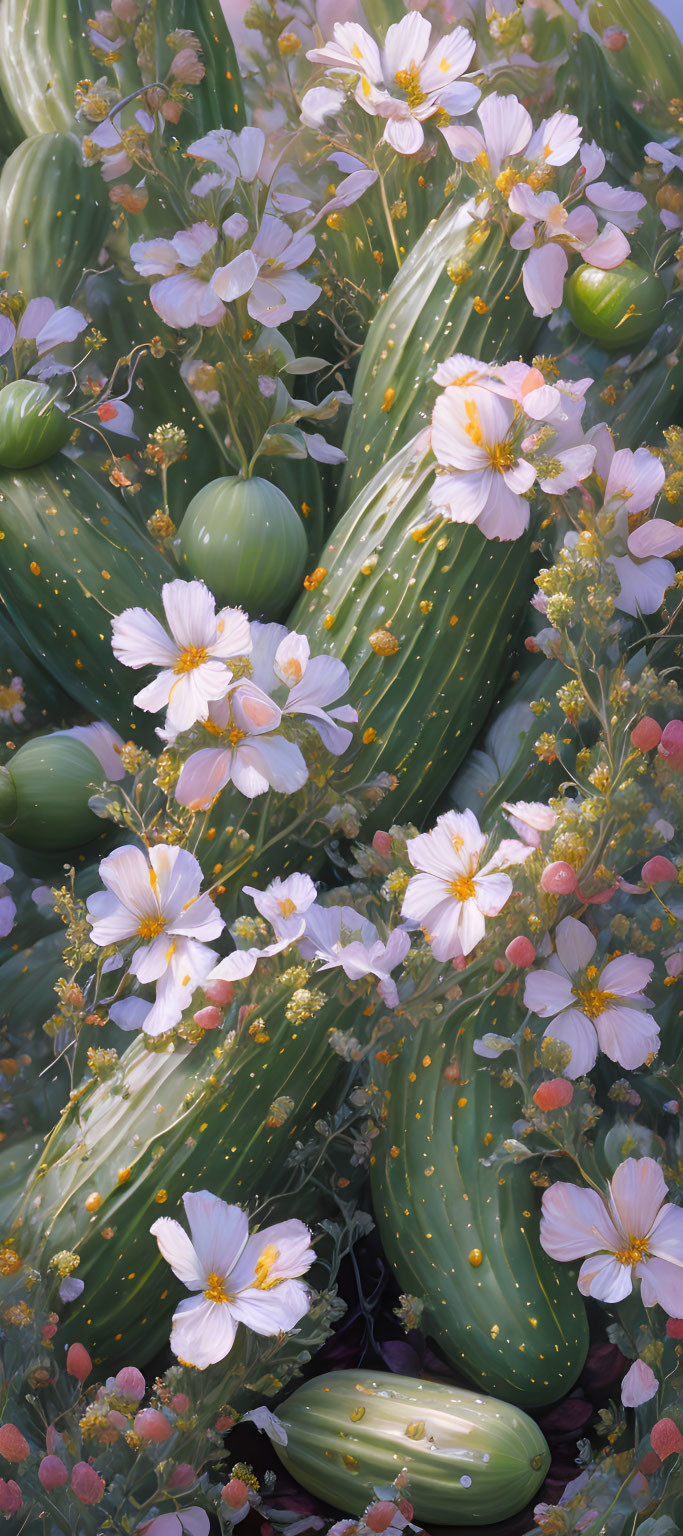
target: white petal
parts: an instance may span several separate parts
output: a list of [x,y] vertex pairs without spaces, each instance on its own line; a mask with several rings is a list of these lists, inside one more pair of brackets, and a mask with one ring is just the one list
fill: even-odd
[[530,972],[526,978],[523,1005],[542,1018],[551,1018],[565,1009],[571,1007],[574,1001],[573,990],[569,979],[548,969],[544,968]]
[[175,794],[179,803],[195,810],[208,808],[229,781],[234,754],[226,750],[207,748],[194,753],[183,766],[176,787]]
[[629,1265],[620,1264],[611,1254],[597,1254],[585,1261],[580,1270],[578,1283],[580,1291],[606,1303],[615,1304],[632,1293],[632,1271]]
[[555,937],[556,949],[559,958],[566,971],[571,974],[585,968],[590,962],[595,950],[597,941],[594,936],[584,924],[570,916],[561,921],[557,928]]
[[280,1332],[286,1333],[292,1330],[310,1308],[310,1292],[301,1280],[292,1279],[283,1281],[269,1291],[254,1288],[240,1291],[231,1305],[231,1309],[235,1317],[253,1331],[264,1336],[273,1336]]
[[596,1030],[585,1014],[578,1009],[569,1007],[555,1017],[544,1032],[544,1038],[549,1037],[562,1041],[570,1046],[572,1053],[569,1065],[565,1070],[565,1075],[572,1078],[577,1078],[589,1072],[594,1065],[597,1057],[598,1043]]
[[596,1191],[564,1182],[552,1184],[543,1194],[540,1239],[545,1251],[552,1257],[567,1263],[602,1249],[620,1250],[623,1238],[611,1220],[605,1204]]
[[651,1158],[645,1157],[639,1159],[629,1158],[617,1168],[611,1182],[611,1194],[616,1213],[625,1234],[645,1237],[651,1228],[660,1206],[667,1196],[667,1186],[660,1165]]
[[136,669],[146,666],[154,665],[166,668],[175,666],[177,658],[177,648],[157,619],[145,609],[139,607],[126,609],[112,620],[112,648],[117,659],[127,666]]
[[628,549],[630,554],[637,558],[649,556],[664,556],[673,554],[680,550],[683,540],[683,530],[677,525],[669,522],[662,518],[654,518],[643,523],[630,534],[628,540]]
[[633,996],[644,991],[652,976],[653,962],[632,954],[624,954],[609,962],[603,969],[600,976],[600,990],[614,992],[622,996]]
[[156,1239],[162,1256],[171,1267],[178,1279],[190,1290],[198,1291],[204,1288],[205,1280],[198,1258],[189,1236],[178,1222],[169,1218],[160,1218],[150,1227],[150,1232]]
[[228,1355],[234,1342],[237,1324],[227,1304],[213,1304],[202,1296],[181,1302],[174,1315],[170,1343],[173,1352],[179,1359],[200,1369],[205,1369],[210,1365],[218,1363]]
[[645,1264],[637,1266],[636,1273],[641,1277],[641,1299],[647,1308],[657,1303],[670,1317],[679,1318],[683,1313],[683,1270],[680,1263],[671,1263],[659,1258],[653,1258]]
[[523,265],[523,287],[528,300],[536,317],[545,317],[561,306],[563,295],[564,281],[567,273],[568,261],[566,254],[559,245],[550,244],[532,250]]
[[189,1224],[192,1240],[203,1276],[213,1273],[224,1277],[229,1274],[243,1250],[248,1237],[248,1219],[245,1212],[238,1206],[228,1204],[216,1195],[206,1191],[188,1192],[183,1197],[183,1203]]
[[610,1006],[595,1019],[595,1026],[601,1050],[612,1060],[617,1062],[629,1071],[642,1065],[649,1055],[656,1053],[660,1041],[659,1029],[651,1016],[637,1008],[626,1005],[622,1007]]
[[216,270],[211,280],[211,285],[215,293],[225,302],[230,302],[250,291],[258,274],[259,266],[252,251],[244,251],[235,256],[231,261]]

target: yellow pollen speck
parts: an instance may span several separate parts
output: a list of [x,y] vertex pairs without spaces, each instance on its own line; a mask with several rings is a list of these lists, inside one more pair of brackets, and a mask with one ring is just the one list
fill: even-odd
[[214,1272],[210,1272],[207,1278],[207,1284],[204,1294],[205,1298],[216,1304],[228,1302],[229,1298],[225,1286],[226,1276],[221,1276]]
[[479,1267],[483,1261],[483,1252],[478,1248],[473,1248],[468,1255],[468,1261],[472,1267]]
[[460,902],[464,902],[476,898],[476,889],[474,881],[471,876],[457,876],[449,883],[449,893]]
[[197,668],[209,660],[208,650],[204,647],[190,646],[179,654],[173,670],[176,675],[183,675]]
[[164,931],[165,923],[160,914],[158,916],[141,919],[137,930],[139,935],[146,940],[150,940],[156,937]]

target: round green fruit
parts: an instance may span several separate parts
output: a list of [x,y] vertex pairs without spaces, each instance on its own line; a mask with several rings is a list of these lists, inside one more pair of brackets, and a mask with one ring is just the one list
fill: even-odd
[[350,1369],[319,1376],[299,1387],[276,1411],[287,1433],[287,1443],[274,1445],[281,1462],[305,1489],[349,1514],[360,1515],[375,1498],[374,1487],[389,1484],[405,1469],[409,1480],[409,1495],[417,1520],[438,1525],[480,1525],[505,1520],[523,1508],[542,1485],[551,1458],[542,1432],[524,1412],[502,1401],[458,1387],[387,1373]]
[[90,810],[88,802],[95,791],[92,786],[101,785],[106,776],[99,760],[84,742],[66,733],[56,733],[33,739],[22,746],[0,770],[0,829],[10,840],[24,847],[44,851],[67,849],[89,842],[103,830],[103,821]]
[[6,468],[28,468],[43,462],[63,447],[68,440],[72,430],[71,422],[56,400],[54,392],[47,384],[29,379],[19,379],[4,386],[0,391],[0,465]]
[[308,553],[305,531],[294,506],[277,486],[260,478],[225,477],[208,483],[194,497],[187,508],[179,532],[180,554],[191,575],[204,581],[219,603],[243,607],[252,618],[276,619],[287,610],[300,587]]
[[574,271],[565,285],[564,300],[573,321],[580,330],[608,349],[624,349],[632,344],[646,340],[660,323],[667,292],[659,278],[627,259],[619,267],[612,270],[603,270],[584,264]]

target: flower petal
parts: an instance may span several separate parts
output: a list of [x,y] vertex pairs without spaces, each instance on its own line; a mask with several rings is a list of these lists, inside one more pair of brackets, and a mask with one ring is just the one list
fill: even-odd
[[170,1343],[173,1352],[179,1359],[200,1369],[205,1369],[210,1365],[218,1363],[228,1355],[234,1342],[238,1322],[227,1304],[215,1304],[202,1297],[189,1298],[180,1303],[174,1315]]
[[150,1227],[150,1232],[156,1239],[162,1256],[170,1266],[177,1277],[190,1291],[202,1290],[206,1281],[190,1237],[178,1221],[170,1218],[160,1218]]
[[659,1209],[667,1194],[667,1185],[660,1165],[653,1158],[646,1157],[638,1159],[629,1158],[617,1167],[611,1182],[611,1195],[615,1211],[625,1234],[643,1237],[649,1233]]
[[571,974],[583,969],[589,964],[594,953],[597,941],[586,925],[570,916],[561,921],[556,930],[555,939],[557,954],[566,971]]
[[230,1273],[244,1249],[248,1236],[248,1219],[246,1214],[239,1206],[230,1205],[219,1197],[207,1191],[187,1192],[183,1197],[183,1204],[190,1228],[193,1245],[204,1277],[212,1273],[225,1277]]
[[540,1240],[545,1252],[555,1259],[566,1262],[607,1249],[618,1251],[622,1245],[622,1238],[610,1218],[606,1205],[597,1192],[564,1182],[558,1182],[543,1193],[540,1227]]

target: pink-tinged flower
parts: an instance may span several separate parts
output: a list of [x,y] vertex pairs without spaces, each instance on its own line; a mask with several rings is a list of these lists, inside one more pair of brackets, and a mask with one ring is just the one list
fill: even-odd
[[13,877],[14,872],[10,866],[0,862],[0,938],[6,937],[13,928],[16,915],[16,904],[7,890],[5,882]]
[[526,148],[526,157],[542,167],[566,165],[577,153],[581,144],[581,128],[578,118],[558,110],[549,118],[543,120]]
[[311,658],[308,640],[280,625],[255,623],[252,627],[251,679],[270,696],[283,686],[288,690],[286,697],[280,704],[282,715],[300,715],[316,730],[326,748],[335,755],[343,753],[352,741],[352,732],[337,722],[355,723],[358,718],[357,710],[346,704],[330,708],[347,690],[349,685],[348,668],[335,656],[323,655]]
[[650,518],[629,533],[629,519],[649,509],[664,484],[665,467],[647,448],[614,450],[611,435],[603,428],[593,433],[597,448],[596,470],[606,478],[604,505],[614,513],[614,528],[611,543],[616,552],[608,557],[620,581],[620,592],[615,601],[617,608],[630,615],[655,613],[661,605],[666,590],[674,581],[675,569],[670,561],[661,557],[679,550],[682,540],[681,530],[664,519]]
[[224,608],[217,613],[214,598],[203,582],[187,582],[179,579],[163,584],[162,599],[170,635],[153,615],[143,608],[126,609],[112,621],[112,646],[117,659],[134,670],[155,664],[162,668],[158,676],[134,697],[138,707],[153,712],[168,707],[167,722],[177,733],[208,717],[209,703],[224,696],[232,675],[226,664],[229,659],[249,654],[251,647],[249,622],[240,609]]
[[336,117],[345,101],[345,93],[340,89],[321,86],[308,90],[301,99],[301,120],[304,126],[314,129],[322,128],[325,118],[332,113]]
[[[212,186],[218,184],[227,191],[231,191],[237,179],[249,185],[256,180],[261,169],[266,145],[265,135],[259,127],[248,126],[238,133],[222,128],[211,130],[188,146],[186,154],[200,161],[206,161],[216,166],[221,173],[218,178],[208,176],[202,180],[211,181]],[[212,188],[197,182],[191,189],[195,196],[201,196]]]
[[631,1294],[635,1278],[641,1281],[641,1299],[646,1308],[658,1304],[671,1316],[679,1315],[683,1307],[683,1209],[664,1203],[668,1190],[661,1168],[652,1158],[628,1159],[617,1168],[605,1199],[594,1190],[558,1182],[543,1193],[540,1243],[551,1257],[567,1263],[584,1257],[578,1282],[581,1293],[613,1305]]
[[631,1366],[624,1377],[621,1384],[621,1394],[623,1407],[636,1407],[652,1399],[657,1393],[659,1386],[658,1379],[650,1367],[642,1360],[638,1359]]
[[533,125],[530,115],[514,95],[503,96],[493,93],[481,101],[477,111],[482,131],[470,126],[459,124],[443,128],[442,133],[455,159],[468,164],[476,161],[480,166],[485,156],[484,168],[495,179],[499,177],[509,159],[523,153],[533,134]]
[[326,65],[329,73],[356,78],[355,99],[367,114],[387,120],[382,139],[400,154],[412,154],[420,149],[424,141],[423,122],[441,109],[453,115],[460,115],[471,110],[479,99],[479,89],[459,79],[469,65],[475,46],[474,40],[465,28],[458,27],[431,47],[431,22],[414,10],[388,28],[382,52],[373,38],[357,22],[335,23],[333,40],[307,54],[309,61]]
[[141,1027],[149,1034],[161,1034],[177,1025],[197,986],[205,980],[218,955],[206,945],[223,931],[224,923],[208,893],[201,894],[202,868],[191,853],[177,846],[158,844],[146,854],[133,844],[118,848],[100,862],[100,875],[108,890],[91,895],[87,903],[92,925],[90,934],[94,943],[104,947],[135,941],[136,946],[129,964],[130,971],[142,985],[157,982],[156,999],[153,1005],[136,996],[112,1005],[110,1015],[120,1027],[128,1029]]
[[24,695],[24,684],[22,679],[17,676],[11,678],[10,682],[4,685],[0,684],[0,723],[22,724],[24,719],[26,706]]
[[561,1040],[570,1046],[572,1054],[566,1073],[571,1078],[581,1077],[593,1068],[599,1050],[628,1070],[639,1066],[659,1048],[659,1031],[654,1018],[646,1011],[650,1004],[644,990],[652,975],[653,963],[631,954],[619,956],[600,969],[591,963],[598,941],[587,927],[572,917],[567,917],[558,925],[555,936],[556,952],[546,967],[531,972],[526,979],[524,1005],[540,1017],[552,1019],[543,1036]]
[[659,755],[676,771],[683,769],[683,721],[675,719],[668,722],[663,731],[657,750]]
[[135,1529],[139,1536],[209,1536],[210,1522],[207,1512],[196,1505],[176,1512],[163,1514],[144,1522]]
[[586,263],[602,269],[611,269],[621,264],[629,254],[630,246],[624,234],[613,224],[609,223],[599,232],[596,215],[584,205],[570,209],[550,190],[534,193],[527,183],[521,182],[512,187],[508,200],[511,211],[521,217],[523,222],[510,238],[510,245],[517,250],[530,250],[522,272],[524,291],[536,317],[546,316],[561,305],[568,266],[567,250],[580,253]]
[[256,908],[271,925],[278,939],[294,940],[302,934],[305,926],[305,915],[316,900],[317,890],[313,880],[306,874],[294,873],[283,880],[277,877],[262,891],[249,885],[243,886],[243,893],[251,897]]
[[231,1350],[239,1322],[259,1335],[270,1337],[291,1331],[310,1308],[310,1294],[299,1278],[309,1269],[315,1257],[307,1227],[298,1220],[283,1221],[250,1235],[246,1213],[204,1190],[184,1195],[183,1203],[190,1228],[190,1237],[178,1221],[161,1217],[150,1227],[161,1253],[186,1288],[196,1294],[180,1303],[174,1315],[170,1344],[175,1355],[202,1370],[226,1357]]
[[676,152],[681,148],[681,140],[679,136],[674,136],[661,142],[651,141],[645,145],[644,152],[649,158],[661,164],[664,172],[668,174],[675,170],[683,171],[683,155]]
[[[249,256],[253,266],[253,273],[248,283],[246,269],[243,274],[245,285],[240,291],[248,294],[247,309],[251,318],[268,327],[276,327],[291,319],[296,312],[308,309],[321,293],[320,287],[301,276],[297,269],[311,258],[315,248],[315,236],[303,231],[295,232],[281,219],[266,212],[250,252],[243,252],[225,267],[217,269],[212,279],[213,291],[222,298],[234,298],[234,274],[236,265]],[[242,280],[242,271],[240,267],[240,284]]]
[[439,466],[431,494],[432,503],[447,520],[476,524],[485,537],[505,541],[519,538],[528,527],[530,511],[526,495],[536,479],[536,467],[522,456],[518,440],[517,415],[514,404],[477,385],[467,388],[448,386],[437,400],[432,414],[431,445]]
[[646,204],[646,197],[630,188],[614,187],[599,179],[606,165],[605,155],[595,141],[581,145],[580,157],[583,174],[582,189],[589,201],[610,219],[611,223],[624,230],[631,231],[640,225],[639,212]]
[[499,915],[512,892],[513,884],[505,869],[524,861],[532,850],[517,840],[504,840],[487,861],[483,863],[488,841],[471,810],[460,813],[450,811],[439,817],[433,830],[408,840],[407,850],[411,865],[420,872],[409,880],[403,903],[402,916],[419,924],[427,930],[435,959],[445,960],[470,953],[485,935],[485,918]]
[[524,843],[531,847],[540,847],[542,832],[549,830],[555,825],[556,813],[544,803],[520,801],[514,803],[504,802],[502,808],[506,813],[512,827]]
[[371,975],[379,979],[378,991],[389,1009],[397,1006],[398,994],[391,973],[405,958],[410,948],[410,937],[405,929],[397,928],[391,932],[386,942],[382,941],[374,924],[350,907],[316,905],[309,910],[306,919],[305,935],[297,944],[303,958],[316,960],[323,970],[340,967],[351,981]]
[[[190,328],[196,325],[211,326],[220,323],[226,309],[211,285],[211,266],[205,259],[217,243],[217,231],[204,220],[178,233],[171,240],[159,237],[134,242],[130,250],[131,260],[141,276],[158,278],[150,287],[150,300],[155,311],[166,324],[177,329]],[[236,293],[230,292],[230,298],[237,297]]]
[[206,809],[230,781],[248,799],[265,793],[271,788],[281,793],[292,793],[301,788],[309,775],[305,760],[298,746],[277,732],[282,716],[280,708],[267,694],[251,682],[240,682],[221,700],[211,701],[206,728],[218,744],[193,753],[183,766],[176,788],[176,799],[193,810]]

